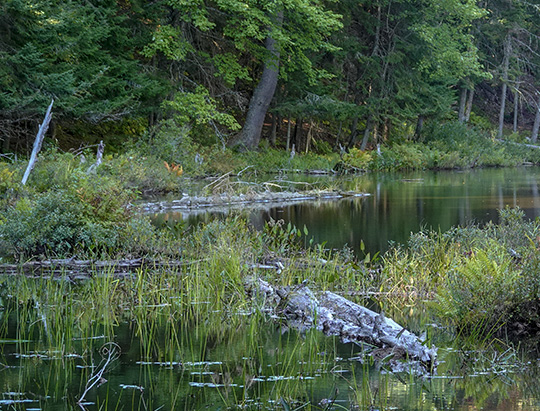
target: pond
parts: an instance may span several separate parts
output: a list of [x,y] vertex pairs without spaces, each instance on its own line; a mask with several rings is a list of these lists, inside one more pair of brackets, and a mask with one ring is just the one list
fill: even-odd
[[[436,324],[428,306],[421,302],[404,310],[380,305],[359,296],[357,302],[384,310],[387,315],[419,335],[425,332],[428,343],[439,347],[439,366],[437,375],[429,376],[392,372],[384,360],[375,365],[358,345],[341,343],[314,330],[301,335],[255,310],[228,312],[206,300],[186,301],[183,294],[171,288],[172,277],[154,280],[150,269],[119,280],[99,271],[92,283],[75,283],[67,273],[64,279],[1,278],[0,287],[0,410],[213,410],[236,409],[263,410],[467,410],[476,409],[503,410],[540,410],[540,383],[538,346],[524,344],[516,349],[504,341],[494,340],[480,345]],[[425,226],[444,230],[456,224],[497,220],[497,208],[519,205],[531,219],[540,214],[540,199],[537,185],[540,171],[535,168],[477,170],[455,173],[451,172],[367,175],[338,181],[342,188],[369,192],[371,197],[299,204],[262,210],[245,211],[254,225],[261,227],[269,218],[282,219],[306,228],[317,242],[328,241],[326,246],[340,248],[347,244],[359,252],[362,241],[370,252],[387,249],[388,241],[405,242],[409,234]],[[211,220],[216,216],[171,213],[155,217],[171,222]],[[137,291],[141,286],[161,295],[161,299],[154,299]]]
[[[499,168],[459,171],[395,173],[375,173],[335,180],[331,177],[308,178],[309,183],[316,184],[331,178],[342,190],[354,190],[369,193],[369,197],[342,199],[338,201],[317,201],[265,209],[253,209],[245,212],[253,225],[260,229],[268,219],[282,219],[300,228],[305,226],[316,243],[326,242],[328,247],[341,248],[346,244],[358,253],[362,241],[367,252],[383,252],[388,249],[389,243],[406,243],[411,233],[427,228],[444,231],[453,226],[474,223],[480,224],[490,221],[498,222],[498,210],[507,206],[514,207],[519,206],[530,219],[540,216],[540,169],[533,167]],[[223,216],[239,210],[228,210],[210,214],[196,210],[188,212],[168,212],[152,215],[159,224],[165,223],[172,224],[183,222],[189,225],[213,218],[217,215]],[[296,176],[281,176],[287,181]]]

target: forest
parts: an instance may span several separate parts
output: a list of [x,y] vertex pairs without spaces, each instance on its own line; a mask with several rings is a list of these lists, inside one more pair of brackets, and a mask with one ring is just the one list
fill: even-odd
[[205,146],[214,145],[256,150],[264,139],[266,146],[324,153],[358,147],[363,150],[404,141],[420,142],[432,138],[434,128],[449,122],[466,123],[497,138],[514,133],[537,141],[540,119],[537,75],[539,58],[538,5],[524,1],[422,0],[333,1],[309,0],[267,1],[111,1],[47,1],[5,0],[0,5],[0,129],[3,153],[29,152],[36,130],[51,99],[55,100],[54,118],[51,126],[53,138],[63,150],[104,141],[110,149],[120,151],[125,143],[144,136],[148,139],[158,138],[161,129],[174,127],[193,144]]

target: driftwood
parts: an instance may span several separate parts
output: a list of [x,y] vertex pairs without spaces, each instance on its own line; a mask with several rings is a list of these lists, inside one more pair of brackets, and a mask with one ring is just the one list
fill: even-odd
[[344,343],[352,342],[362,346],[375,347],[370,354],[375,360],[390,359],[388,363],[394,371],[405,371],[412,370],[423,373],[435,373],[437,365],[437,349],[433,347],[428,347],[421,338],[410,332],[391,319],[352,302],[334,293],[326,291],[321,293],[317,296],[304,284],[291,289],[287,288],[282,289],[273,287],[265,281],[259,279],[250,281],[248,289],[252,294],[264,296],[266,303],[272,306],[275,313],[285,320],[288,326],[303,331],[314,327],[327,335],[339,336]]
[[30,160],[22,180],[22,185],[25,185],[28,179],[29,175],[33,168],[37,159],[37,156],[42,146],[42,143],[52,117],[51,113],[54,100],[52,100],[46,112],[43,122],[40,126],[38,133],[34,142],[33,149]]
[[119,277],[137,272],[143,267],[154,268],[162,268],[176,270],[178,267],[190,264],[179,260],[162,261],[151,259],[137,258],[135,259],[111,260],[88,260],[66,259],[57,259],[38,261],[33,261],[22,264],[0,264],[0,275],[17,275],[21,274],[31,276],[61,276],[68,275],[72,278],[85,279],[93,276],[102,272]]
[[369,194],[357,192],[345,191],[323,191],[309,190],[311,191],[291,192],[268,192],[234,195],[194,196],[190,196],[186,195],[181,199],[169,201],[151,202],[147,202],[139,205],[143,212],[153,212],[181,210],[195,210],[204,208],[207,211],[217,208],[224,207],[243,207],[251,205],[264,205],[271,204],[275,206],[294,203],[318,200],[335,200],[339,199],[370,196]]

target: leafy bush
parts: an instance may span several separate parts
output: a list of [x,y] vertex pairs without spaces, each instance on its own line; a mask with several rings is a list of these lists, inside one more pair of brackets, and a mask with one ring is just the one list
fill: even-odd
[[367,169],[372,161],[372,156],[369,152],[360,150],[356,148],[352,148],[350,151],[343,156],[343,161],[348,165],[361,169]]
[[[94,242],[94,233],[87,217],[90,212],[90,207],[84,203],[73,193],[62,191],[51,191],[35,200],[22,199],[14,207],[9,209],[3,214],[0,229],[0,238],[16,255],[27,256],[49,252],[58,255],[63,255],[74,250],[76,246],[85,242]],[[103,242],[108,244],[111,240],[103,231],[99,233]]]
[[74,170],[71,181],[62,188],[54,188],[40,194],[19,199],[14,205],[5,209],[0,215],[0,241],[3,250],[9,254],[21,257],[29,257],[35,255],[49,255],[64,256],[83,253],[112,252],[127,252],[139,246],[139,242],[148,242],[148,235],[153,235],[155,230],[149,229],[148,224],[140,228],[145,230],[150,234],[137,236],[133,229],[135,218],[129,210],[129,204],[134,198],[134,192],[123,188],[116,180],[106,177],[86,174]]
[[491,330],[498,325],[506,324],[513,327],[517,324],[526,323],[540,330],[540,280],[538,273],[540,266],[540,220],[525,220],[523,210],[506,208],[500,211],[500,224],[490,223],[484,226],[455,227],[443,233],[432,231],[422,232],[412,235],[406,247],[399,247],[387,253],[384,259],[381,289],[385,291],[405,290],[409,294],[413,291],[424,295],[435,294],[439,313],[442,318],[459,328],[479,333]]
[[15,167],[11,166],[6,163],[0,163],[0,204],[7,202],[10,198],[14,197],[14,194],[19,190],[20,186],[20,175]]

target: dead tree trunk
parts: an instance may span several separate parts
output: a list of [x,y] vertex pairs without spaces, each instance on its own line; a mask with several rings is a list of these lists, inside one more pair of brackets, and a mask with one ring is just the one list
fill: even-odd
[[[437,349],[433,347],[429,348],[421,339],[392,320],[348,300],[332,292],[323,292],[317,298],[309,288],[302,284],[293,289],[287,288],[282,289],[273,287],[265,281],[258,279],[251,282],[247,287],[249,292],[256,295],[263,296],[267,303],[273,305],[274,312],[285,320],[288,326],[303,331],[314,327],[327,335],[337,335],[345,343],[352,342],[360,345],[367,344],[378,348],[370,353],[375,358],[393,357],[390,365],[395,370],[406,370],[411,360],[416,362],[424,373],[432,373],[436,371],[437,361]],[[396,360],[405,360],[409,361],[405,366]]]
[[531,135],[531,142],[536,143],[538,139],[538,136],[540,128],[540,96],[538,102],[537,100],[537,105],[536,110],[535,119]]
[[22,180],[22,185],[25,185],[28,179],[30,173],[35,165],[36,159],[37,161],[37,156],[42,146],[42,143],[52,117],[51,113],[54,100],[52,100],[47,110],[43,121],[39,129],[38,133],[34,142],[33,148],[30,160]]
[[504,49],[504,56],[502,66],[502,79],[501,102],[499,116],[499,124],[497,137],[502,139],[503,133],[504,120],[505,112],[506,100],[508,81],[509,63],[510,59],[512,39],[510,34],[508,34],[505,40]]
[[286,149],[288,153],[290,149],[291,137],[291,116],[289,115],[287,119],[287,132]]
[[366,122],[366,125],[360,149],[363,151],[364,149],[365,151],[368,142],[371,131],[372,123],[372,116],[368,115]]
[[514,99],[513,120],[513,132],[516,133],[518,129],[519,106],[520,97],[519,94],[519,85],[517,85],[515,90],[514,93]]
[[472,110],[473,101],[474,97],[474,85],[473,88],[470,90],[469,91],[466,108],[465,115],[465,122],[468,123],[469,121]]
[[468,91],[466,87],[462,87],[460,94],[460,99],[458,111],[458,122],[462,123],[465,122],[465,116],[467,97],[467,91]]
[[311,120],[310,123],[310,125],[306,139],[306,143],[305,152],[307,155],[308,153],[309,152],[312,139],[313,128],[314,126],[313,120]]

